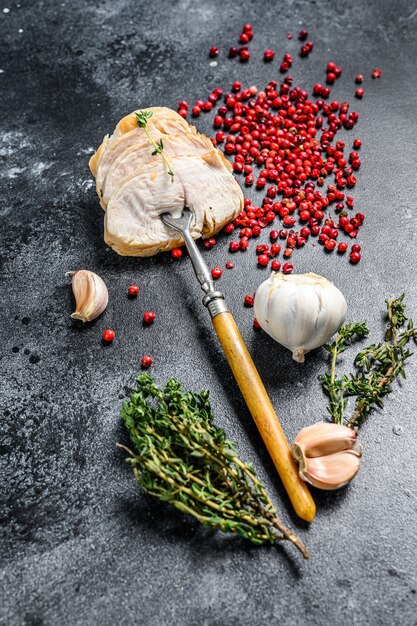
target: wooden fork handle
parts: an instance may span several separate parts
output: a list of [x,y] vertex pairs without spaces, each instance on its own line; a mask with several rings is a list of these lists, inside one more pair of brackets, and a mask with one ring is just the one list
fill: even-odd
[[316,507],[308,488],[306,484],[299,476],[297,467],[291,455],[290,448],[286,438],[256,367],[248,351],[231,312],[222,312],[212,317],[212,322],[237,383],[285,488],[295,510],[298,516],[308,522],[312,522],[315,515]]

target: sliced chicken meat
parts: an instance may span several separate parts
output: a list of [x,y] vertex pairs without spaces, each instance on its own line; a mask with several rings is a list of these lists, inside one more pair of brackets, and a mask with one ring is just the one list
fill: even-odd
[[200,134],[179,115],[170,109],[157,107],[146,110],[153,114],[148,123],[147,130],[156,142],[162,139],[164,155],[169,159],[174,173],[173,179],[168,173],[167,168],[160,154],[152,155],[153,148],[143,128],[138,127],[134,112],[122,119],[111,137],[106,136],[96,153],[90,160],[90,168],[96,179],[96,185],[101,204],[105,211],[105,240],[118,254],[130,256],[149,256],[183,244],[179,234],[163,224],[160,215],[165,212],[180,213],[186,204],[194,213],[192,231],[194,238],[211,236],[238,215],[243,205],[243,193],[231,173],[232,167],[220,151],[213,147],[212,142],[205,136]]
[[[144,141],[149,142],[144,129],[138,126],[134,111],[122,119],[117,125],[112,136],[105,136],[101,145],[90,160],[90,170],[96,178],[96,185],[97,193],[100,195],[104,180],[109,168],[113,162],[124,150],[133,145]],[[152,111],[152,116],[148,121],[147,129],[152,138],[156,141],[169,135],[181,134],[188,133],[197,134],[195,127],[190,126],[182,117],[170,109],[163,107],[150,107],[145,111]]]
[[[142,142],[131,145],[122,152],[112,163],[102,184],[102,200],[106,206],[110,198],[117,189],[126,182],[129,177],[138,169],[138,164],[162,159],[160,155],[152,155],[148,138]],[[174,156],[186,156],[203,155],[213,150],[213,143],[204,135],[190,133],[184,134],[177,135],[169,135],[163,138],[164,153],[170,159]]]

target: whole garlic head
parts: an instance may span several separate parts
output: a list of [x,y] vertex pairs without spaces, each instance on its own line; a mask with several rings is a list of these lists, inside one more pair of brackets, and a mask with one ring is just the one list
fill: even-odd
[[325,278],[313,273],[285,275],[274,271],[269,278],[261,284],[256,293],[254,305],[256,319],[264,330],[279,343],[292,351],[294,360],[302,363],[306,353],[326,343],[342,325],[346,317],[347,309],[346,299],[336,286]]

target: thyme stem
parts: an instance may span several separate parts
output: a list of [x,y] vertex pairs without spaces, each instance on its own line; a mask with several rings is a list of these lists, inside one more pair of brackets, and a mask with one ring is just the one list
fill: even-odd
[[136,117],[138,126],[144,129],[146,135],[151,144],[154,148],[152,155],[160,154],[163,161],[166,166],[168,174],[171,176],[171,181],[174,182],[174,172],[170,162],[165,155],[164,150],[162,138],[157,142],[153,139],[148,130],[147,125],[148,121],[153,115],[153,111],[142,110],[144,111],[135,112]]
[[160,140],[161,144],[157,144],[151,136],[146,126],[144,129],[147,136],[150,142],[153,146],[155,150],[155,154],[156,153],[160,154],[167,168],[167,172],[171,177],[172,183],[174,180],[174,173],[172,167],[163,150],[163,147],[162,140]]

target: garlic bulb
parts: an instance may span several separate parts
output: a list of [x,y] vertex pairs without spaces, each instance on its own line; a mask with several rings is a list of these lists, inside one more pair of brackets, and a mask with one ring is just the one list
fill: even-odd
[[101,277],[89,270],[79,270],[72,272],[68,272],[66,275],[72,276],[72,288],[76,303],[76,310],[71,314],[71,318],[80,320],[84,322],[88,322],[97,318],[105,309],[108,303],[108,292],[105,284]]
[[264,330],[279,343],[292,351],[294,360],[302,363],[306,353],[326,343],[344,322],[347,311],[347,306],[344,296],[330,281],[314,273],[289,275],[273,272],[269,278],[261,284],[256,293],[254,305],[256,319]]
[[332,423],[317,423],[300,431],[293,443],[291,449],[292,456],[299,464],[299,475],[303,480],[320,489],[333,490],[343,487],[354,478],[359,469],[362,447],[357,441],[357,435],[354,430],[345,426]]

